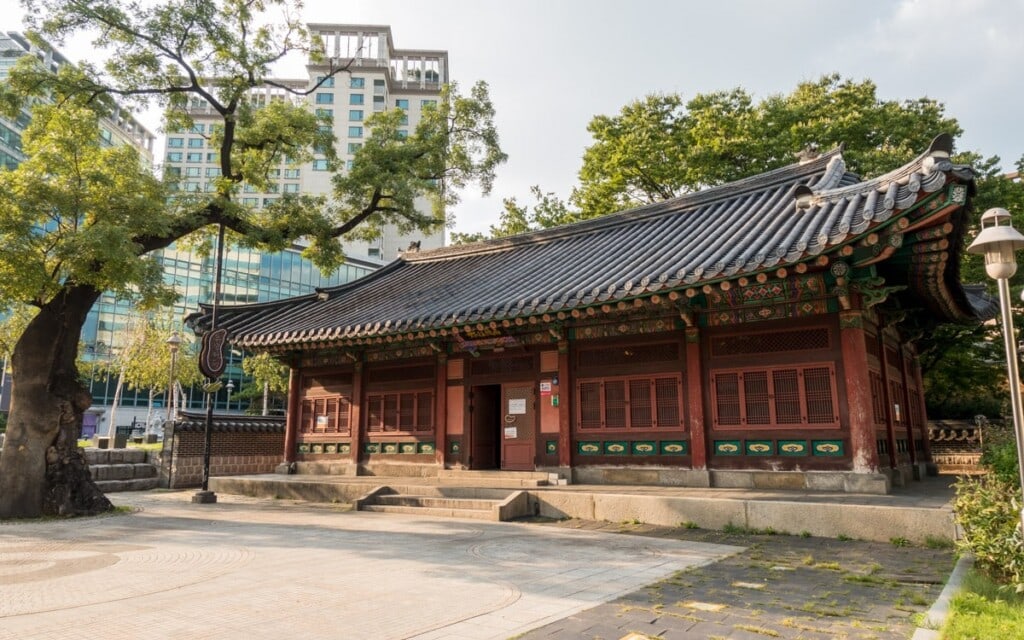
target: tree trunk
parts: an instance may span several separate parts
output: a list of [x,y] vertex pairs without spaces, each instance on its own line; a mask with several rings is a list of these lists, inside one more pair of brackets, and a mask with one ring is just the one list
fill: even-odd
[[117,410],[121,400],[124,379],[125,367],[122,362],[119,372],[115,392],[108,417],[109,422],[108,431],[108,435],[110,443],[109,447],[113,448],[116,434],[116,424]]
[[82,416],[91,404],[91,395],[79,381],[75,362],[81,330],[87,314],[101,293],[91,287],[69,284],[29,323],[14,349],[11,360],[13,376],[10,411],[4,447],[0,456],[0,518],[23,518],[47,515],[84,515],[109,511],[113,506],[92,481],[83,455],[76,445],[82,429]]

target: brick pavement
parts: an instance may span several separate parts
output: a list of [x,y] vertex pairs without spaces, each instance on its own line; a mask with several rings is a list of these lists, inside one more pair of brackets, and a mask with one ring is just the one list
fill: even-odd
[[904,546],[883,543],[773,535],[746,535],[678,528],[570,520],[547,524],[554,527],[603,531],[659,539],[675,539],[744,546],[746,550],[712,564],[681,573],[619,598],[526,633],[519,640],[563,639],[612,640],[657,638],[674,639],[829,639],[833,638],[868,639],[908,638],[913,634],[917,613],[925,612],[938,595],[954,564],[952,550]]
[[737,547],[694,541],[623,536],[601,531],[578,531],[516,523],[493,523],[352,512],[343,507],[222,495],[216,505],[192,505],[190,492],[152,492],[114,495],[115,503],[133,508],[134,512],[87,519],[0,523],[0,639],[37,640],[102,637],[106,640],[176,638],[375,638],[468,639],[510,637],[636,591],[686,568],[704,565],[741,550]]

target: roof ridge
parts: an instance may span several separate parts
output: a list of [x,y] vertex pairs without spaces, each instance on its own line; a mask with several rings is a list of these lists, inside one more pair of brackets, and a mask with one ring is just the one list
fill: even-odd
[[832,163],[838,158],[842,167],[842,145],[821,154],[813,160],[795,163],[719,185],[684,194],[670,199],[546,229],[535,230],[505,237],[488,239],[467,245],[453,245],[413,254],[404,254],[402,259],[411,262],[424,262],[498,252],[522,245],[552,240],[625,224],[642,218],[656,216],[669,211],[673,212],[736,196],[774,184],[780,184],[820,172],[827,174]]

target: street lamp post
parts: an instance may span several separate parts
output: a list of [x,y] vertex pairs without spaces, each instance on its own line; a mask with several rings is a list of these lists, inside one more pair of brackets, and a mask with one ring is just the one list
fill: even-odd
[[[987,274],[997,281],[998,285],[1003,332],[1008,372],[1012,412],[1022,492],[1024,490],[1024,413],[1022,409],[1017,349],[1010,306],[1009,278],[1015,274],[1017,267],[1015,252],[1024,247],[1024,236],[1013,228],[1010,213],[1004,208],[994,208],[985,212],[981,219],[982,230],[966,251],[977,254],[983,254]],[[1024,535],[1024,507],[1020,514],[1022,531]]]
[[177,331],[176,331],[165,341],[170,351],[170,367],[169,378],[167,412],[167,422],[171,421],[176,415],[176,400],[177,400],[175,389],[176,357],[182,341]]
[[235,388],[234,381],[229,379],[226,385],[227,398],[226,399],[226,411],[230,413],[230,406],[231,396],[233,391]]

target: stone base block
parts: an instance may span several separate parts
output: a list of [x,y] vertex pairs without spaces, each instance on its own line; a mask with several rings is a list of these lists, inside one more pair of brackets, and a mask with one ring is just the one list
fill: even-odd
[[217,495],[212,491],[200,491],[192,496],[191,503],[202,504],[211,504],[217,502]]
[[597,484],[646,485],[692,487],[711,487],[709,471],[661,467],[620,467],[586,466],[572,469],[571,477],[573,484]]

